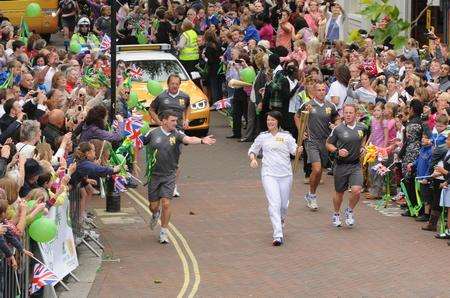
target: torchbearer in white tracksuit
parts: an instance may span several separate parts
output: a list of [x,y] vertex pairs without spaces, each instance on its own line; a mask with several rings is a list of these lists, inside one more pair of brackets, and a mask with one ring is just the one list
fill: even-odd
[[251,161],[250,165],[253,169],[258,167],[257,156],[262,150],[262,168],[261,170],[262,182],[266,195],[269,204],[268,209],[273,228],[273,245],[276,246],[283,244],[283,228],[287,213],[292,183],[292,171],[290,155],[300,154],[303,148],[297,145],[295,140],[289,132],[280,129],[282,114],[277,111],[272,111],[267,114],[267,123],[268,131],[261,133],[255,140],[248,152]]

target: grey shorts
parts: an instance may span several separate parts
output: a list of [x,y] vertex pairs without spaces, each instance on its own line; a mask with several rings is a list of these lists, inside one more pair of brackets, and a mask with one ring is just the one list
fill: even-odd
[[356,164],[336,164],[333,171],[334,180],[334,184],[336,192],[342,193],[346,191],[349,187],[354,186],[363,186],[363,176],[360,164],[358,163]]
[[308,164],[311,164],[316,162],[320,162],[322,166],[323,167],[327,167],[326,166],[328,162],[328,152],[326,148],[325,143],[320,143],[313,141],[305,141],[305,147],[307,155],[307,160]]
[[159,201],[161,198],[165,198],[172,199],[176,182],[176,173],[165,176],[153,175],[152,176],[148,185],[148,200],[151,202]]

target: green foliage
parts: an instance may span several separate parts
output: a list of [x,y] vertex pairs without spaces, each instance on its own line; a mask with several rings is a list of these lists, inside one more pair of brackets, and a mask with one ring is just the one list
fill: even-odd
[[364,41],[358,29],[355,29],[351,31],[348,38],[348,42],[351,43],[355,43],[361,46],[362,46]]
[[[389,0],[360,0],[365,7],[362,9],[360,13],[372,22],[373,26],[370,31],[370,34],[374,36],[375,44],[380,45],[384,44],[387,39],[390,40],[390,44],[394,46],[394,49],[402,48],[407,42],[407,37],[406,35],[411,25],[409,22],[399,17],[400,12],[397,6],[390,5]],[[359,33],[351,32],[349,38],[349,42],[357,42],[361,38]]]

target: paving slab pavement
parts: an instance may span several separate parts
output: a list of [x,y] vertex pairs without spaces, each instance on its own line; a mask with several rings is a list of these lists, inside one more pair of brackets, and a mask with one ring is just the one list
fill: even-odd
[[[103,263],[88,297],[176,297],[188,282],[183,296],[208,297],[380,297],[450,297],[450,267],[444,263],[450,251],[445,241],[434,239],[433,233],[421,231],[420,225],[409,218],[384,215],[366,204],[360,203],[355,211],[357,223],[353,229],[344,228],[336,229],[331,226],[332,198],[332,177],[324,175],[324,184],[318,188],[320,210],[313,213],[306,208],[303,198],[308,189],[300,175],[295,177],[293,191],[286,228],[286,245],[276,248],[271,246],[271,227],[267,212],[267,205],[259,177],[260,170],[249,169],[246,153],[249,145],[224,138],[230,132],[222,118],[214,113],[211,132],[219,139],[215,146],[188,146],[183,149],[179,187],[182,197],[173,201],[173,224],[188,246],[188,251],[179,236],[173,233],[185,259],[185,264],[174,244],[162,245],[157,243],[157,231],[151,232],[147,226],[148,215],[143,209],[143,200],[138,194],[146,197],[145,188],[138,188],[137,193],[131,192],[122,196],[122,208],[131,208],[128,216],[132,218],[141,217],[145,220],[122,223],[111,221],[109,214],[99,217],[100,230],[106,246],[105,253],[121,262]],[[95,208],[104,208],[104,203],[96,199]],[[195,273],[194,258],[198,265],[198,274]],[[198,281],[198,289],[193,289]]]

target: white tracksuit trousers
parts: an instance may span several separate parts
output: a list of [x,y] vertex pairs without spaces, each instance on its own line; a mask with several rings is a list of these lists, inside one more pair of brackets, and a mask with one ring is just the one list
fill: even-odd
[[273,229],[273,238],[283,237],[283,234],[281,220],[286,218],[292,184],[292,179],[293,179],[291,175],[282,177],[278,177],[266,175],[262,177],[262,182],[266,195],[268,202],[268,206],[269,216],[272,223]]

